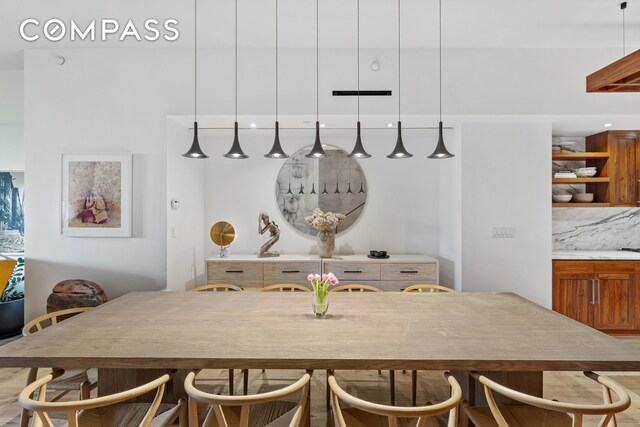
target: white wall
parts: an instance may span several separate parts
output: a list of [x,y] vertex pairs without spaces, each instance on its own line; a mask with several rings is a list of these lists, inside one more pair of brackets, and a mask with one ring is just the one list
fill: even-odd
[[24,170],[24,163],[23,118],[23,74],[22,70],[0,70],[0,170],[9,171],[20,171]]
[[[185,72],[182,52],[154,50],[77,49],[60,52],[69,58],[64,66],[58,66],[49,51],[27,51],[25,55],[25,105],[26,193],[29,201],[25,214],[26,233],[25,248],[28,259],[25,316],[31,318],[45,310],[45,301],[52,287],[61,279],[86,278],[102,285],[111,298],[135,290],[160,290],[166,288],[166,149],[166,116],[176,111],[188,111],[191,100],[190,91],[184,88]],[[60,177],[60,153],[105,153],[103,152],[133,152],[133,238],[70,238],[59,235]]]
[[[364,211],[356,224],[336,237],[337,253],[364,253],[372,249],[385,249],[393,253],[419,253],[438,254],[438,163],[427,159],[421,148],[412,159],[390,160],[386,158],[395,143],[395,130],[363,131],[363,140],[372,158],[359,161],[367,178],[368,196]],[[238,235],[231,249],[237,253],[256,253],[267,238],[257,234],[257,216],[262,211],[266,211],[280,226],[281,238],[274,248],[282,253],[317,253],[315,238],[302,234],[286,224],[277,207],[275,195],[276,177],[284,162],[263,158],[273,141],[272,131],[244,131],[241,135],[242,148],[252,156],[247,160],[235,161],[216,156],[206,160],[205,229],[220,220],[227,220],[235,225]],[[325,130],[320,133],[323,143],[340,147],[347,151],[352,150],[356,132],[345,130]],[[308,131],[288,131],[282,130],[281,141],[291,153],[312,143],[313,133]],[[205,132],[201,139],[208,148],[219,144],[228,151],[232,137],[229,132]],[[407,130],[404,134],[405,141],[410,150],[415,149],[425,133]],[[207,238],[206,253],[208,257],[217,254],[217,250]]]
[[[462,126],[462,277],[462,290],[467,291],[495,291],[514,292],[539,304],[550,307],[551,300],[551,182],[549,178],[551,165],[551,127],[549,123],[527,124],[486,123],[482,124],[466,124]],[[515,238],[492,238],[493,227],[515,227]]]
[[[182,157],[193,138],[193,132],[170,117],[167,121],[167,194],[166,209],[167,215],[166,230],[167,242],[166,246],[167,272],[167,290],[180,291],[192,288],[205,283],[204,244],[208,231],[204,226],[205,198],[205,176],[204,171],[205,163],[201,161]],[[171,200],[179,200],[179,207],[175,209],[171,207]]]

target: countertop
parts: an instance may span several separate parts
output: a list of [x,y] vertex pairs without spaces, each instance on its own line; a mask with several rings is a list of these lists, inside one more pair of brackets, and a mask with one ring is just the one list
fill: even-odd
[[[322,261],[329,262],[368,263],[368,262],[375,263],[438,263],[437,259],[425,255],[413,254],[402,254],[392,255],[386,259],[371,259],[364,255],[336,255],[332,258],[323,258]],[[297,255],[289,254],[278,257],[273,257],[259,258],[254,254],[233,254],[227,258],[212,257],[207,259],[207,261],[226,262],[242,262],[251,261],[267,263],[288,262],[300,262],[315,261],[319,262],[322,260],[316,255]]]
[[568,250],[564,251],[552,251],[552,260],[632,260],[640,260],[640,253],[634,252],[611,250]]

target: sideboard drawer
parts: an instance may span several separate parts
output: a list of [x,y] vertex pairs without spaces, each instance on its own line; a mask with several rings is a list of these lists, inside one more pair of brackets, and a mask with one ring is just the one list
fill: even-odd
[[262,287],[263,278],[262,263],[248,263],[216,262],[207,262],[207,279],[208,283],[223,283],[234,284],[243,287]]
[[320,273],[320,261],[316,262],[290,262],[285,263],[277,262],[268,262],[263,264],[263,273],[265,286],[271,284],[283,284],[290,283],[307,284],[307,276],[310,274]]
[[381,280],[386,281],[392,280],[399,281],[410,281],[414,282],[419,281],[422,283],[437,283],[436,273],[437,269],[436,264],[429,263],[417,264],[381,264]]
[[343,284],[347,284],[351,281],[380,281],[380,265],[373,263],[351,263],[333,262],[329,261],[325,263],[324,273],[333,272]]

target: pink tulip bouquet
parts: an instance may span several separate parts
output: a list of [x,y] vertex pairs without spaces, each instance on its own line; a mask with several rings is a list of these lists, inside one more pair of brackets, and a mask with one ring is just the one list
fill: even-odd
[[330,286],[335,286],[340,282],[333,273],[329,272],[329,273],[320,275],[318,274],[309,274],[307,277],[311,284],[313,289],[313,309],[316,317],[324,318],[328,309],[328,303],[327,298]]

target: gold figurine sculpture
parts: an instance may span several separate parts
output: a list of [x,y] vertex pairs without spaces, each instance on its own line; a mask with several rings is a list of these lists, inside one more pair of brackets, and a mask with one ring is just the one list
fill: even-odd
[[279,240],[280,232],[279,228],[275,222],[271,221],[268,214],[264,212],[259,214],[259,225],[258,230],[260,235],[264,234],[265,232],[269,231],[271,238],[266,243],[261,246],[259,253],[259,258],[270,257],[277,257],[281,255],[276,251],[269,251],[270,248]]

